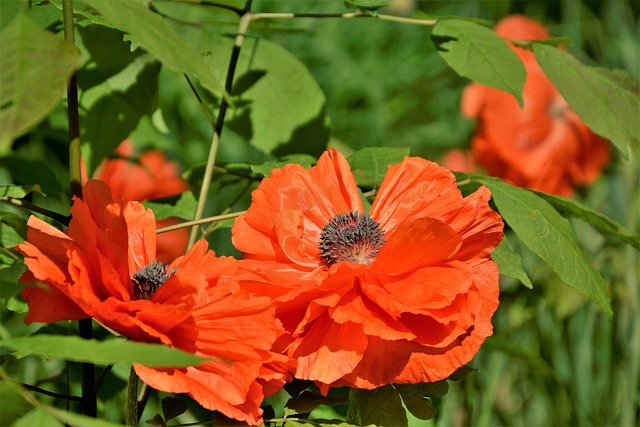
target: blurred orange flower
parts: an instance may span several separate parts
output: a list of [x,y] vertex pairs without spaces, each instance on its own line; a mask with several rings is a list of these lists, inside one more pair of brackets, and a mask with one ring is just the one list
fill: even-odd
[[[121,157],[104,160],[94,174],[95,178],[107,183],[115,201],[138,201],[158,199],[177,195],[188,190],[188,183],[180,176],[179,165],[166,159],[163,153],[158,150],[148,150],[141,153],[138,159],[134,158],[135,153],[132,141],[128,139],[122,142],[116,150],[116,154]],[[166,263],[185,253],[188,244],[189,234],[189,228],[185,228],[159,234],[157,238],[157,259]],[[157,220],[157,227],[161,228],[179,223],[180,219],[172,218]]]
[[[566,196],[571,195],[576,186],[588,184],[597,178],[601,170],[609,161],[609,146],[607,141],[590,131],[569,106],[541,69],[531,51],[511,45],[524,64],[527,72],[527,79],[523,90],[524,108],[520,108],[515,98],[505,92],[473,83],[465,89],[462,99],[462,111],[466,116],[478,118],[477,129],[470,145],[477,163],[484,167],[490,175],[498,176],[515,185]],[[512,15],[502,20],[495,28],[497,35],[514,40],[528,40],[545,39],[549,37],[547,30],[535,20],[519,15]]]
[[260,424],[262,411],[259,407],[264,396],[263,385],[273,392],[275,384],[284,385],[287,359],[269,351],[280,333],[274,320],[274,311],[268,298],[250,298],[228,274],[235,270],[238,261],[232,258],[215,256],[203,238],[185,254],[167,266],[156,260],[156,225],[153,213],[138,202],[114,203],[109,189],[102,181],[91,180],[84,186],[84,200],[75,198],[71,210],[72,218],[66,234],[33,216],[28,221],[27,241],[16,248],[25,255],[24,262],[28,269],[21,278],[21,282],[41,282],[48,286],[48,290],[38,286],[27,286],[21,294],[30,306],[26,322],[48,322],[92,317],[107,327],[135,341],[160,343],[205,357],[215,359],[194,367],[161,369],[135,365],[136,371],[142,380],[161,391],[187,393],[205,407],[251,424]]
[[237,279],[242,287],[254,294],[268,296],[274,300],[276,314],[288,333],[287,342],[281,340],[283,351],[298,362],[296,378],[315,380],[325,393],[331,386],[349,386],[371,389],[388,383],[414,383],[441,380],[472,359],[486,337],[492,334],[491,318],[498,305],[498,270],[489,255],[502,239],[503,221],[489,206],[490,192],[485,186],[463,199],[451,172],[430,161],[409,156],[399,164],[390,167],[369,212],[365,210],[359,191],[346,159],[336,150],[323,153],[316,166],[308,170],[298,165],[288,165],[271,173],[253,193],[251,205],[245,215],[237,219],[233,228],[233,242],[244,254]]

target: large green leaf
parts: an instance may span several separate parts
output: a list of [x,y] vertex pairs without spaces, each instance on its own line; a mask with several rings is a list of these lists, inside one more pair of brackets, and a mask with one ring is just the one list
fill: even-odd
[[600,273],[589,263],[580,247],[568,220],[560,215],[550,204],[529,190],[513,186],[496,179],[476,177],[475,179],[489,187],[496,205],[504,219],[526,246],[548,263],[560,278],[569,286],[581,291],[599,305],[611,319],[612,316],[611,302],[606,290],[604,281]]
[[[229,111],[226,125],[261,151],[281,156],[300,152],[300,147],[304,145],[306,154],[317,156],[325,149],[329,136],[329,132],[325,107],[326,99],[324,93],[307,68],[291,53],[280,45],[264,39],[246,39],[242,48],[236,70],[236,77],[232,93],[236,108]],[[228,58],[233,45],[231,41],[220,37],[212,36],[210,41],[213,54],[208,60],[221,78],[226,78],[226,63],[217,58]]]
[[391,385],[387,385],[372,390],[360,389],[352,389],[350,393],[350,400],[349,413],[347,417],[347,421],[358,425],[364,425],[373,424],[377,426],[389,426],[398,427],[407,426],[408,422],[406,412],[403,406],[399,392]]
[[0,113],[0,155],[9,150],[14,140],[27,132],[44,119],[56,106],[65,92],[67,81],[81,62],[81,56],[71,44],[41,28],[25,14],[20,14],[1,32],[2,46],[0,53],[0,99],[2,103]]
[[437,48],[439,53],[450,66],[461,75],[469,78],[483,85],[488,86],[508,92],[516,97],[522,107],[523,103],[522,92],[526,78],[526,71],[520,59],[504,40],[493,31],[476,23],[461,19],[443,19],[436,24],[431,37]]
[[196,209],[197,202],[192,192],[190,191],[185,191],[174,205],[164,203],[160,203],[145,201],[144,206],[153,210],[156,220],[159,220],[171,217],[184,219],[185,220],[193,220],[193,214]]
[[19,199],[24,198],[28,194],[32,192],[37,192],[43,194],[39,185],[35,184],[33,185],[26,185],[22,186],[14,185],[8,185],[0,186],[0,198],[9,197]]
[[153,367],[180,367],[196,365],[207,360],[194,355],[164,345],[133,342],[122,339],[110,339],[105,341],[87,340],[72,336],[42,335],[35,335],[26,337],[13,338],[0,341],[0,345],[18,351],[22,354],[30,353],[80,362],[89,362],[97,364],[108,365],[117,363],[128,364],[135,363]]
[[560,213],[566,217],[581,219],[588,222],[604,235],[619,239],[631,245],[637,249],[640,249],[640,236],[632,232],[620,224],[605,215],[586,206],[575,200],[555,195],[539,192],[534,192],[539,196],[548,202]]
[[379,186],[387,172],[388,166],[399,163],[403,160],[404,157],[409,155],[410,149],[406,147],[368,147],[357,151],[348,157],[348,161],[352,170],[358,170],[364,173],[365,177],[355,175],[359,185],[368,186]]
[[505,236],[499,246],[495,248],[491,255],[493,260],[495,261],[498,266],[500,273],[513,278],[519,281],[528,288],[532,289],[533,286],[527,274],[522,268],[522,264],[520,254],[511,250],[509,247],[506,236]]
[[204,87],[216,95],[221,96],[226,93],[223,86],[214,75],[200,54],[174,32],[164,21],[161,16],[152,12],[140,2],[133,0],[83,0],[88,4],[99,11],[108,21],[129,34],[133,42],[155,57],[164,65],[175,72],[189,74],[196,76]]
[[640,140],[640,83],[625,71],[586,66],[568,52],[541,43],[533,43],[533,50],[538,62],[548,78],[557,88],[572,108],[594,132],[610,140],[628,157],[628,145],[638,144]]

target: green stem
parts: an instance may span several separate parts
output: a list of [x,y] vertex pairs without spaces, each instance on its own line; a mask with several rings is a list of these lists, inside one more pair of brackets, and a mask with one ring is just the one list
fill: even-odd
[[[223,97],[217,119],[213,125],[213,132],[210,149],[203,177],[203,179],[194,216],[194,222],[202,219],[211,181],[215,168],[215,163],[226,112],[228,106],[227,102]],[[225,86],[226,91],[231,95],[233,82],[240,51],[249,25],[251,21],[251,16],[250,11],[252,0],[248,0],[242,12],[238,25],[237,33],[230,59]],[[199,231],[198,227],[194,226],[191,230],[188,246],[189,248],[194,244],[197,239]]]
[[350,12],[348,13],[331,13],[327,14],[319,13],[259,13],[251,15],[251,20],[255,21],[263,19],[282,19],[305,18],[340,18],[344,19],[361,18],[370,18],[393,22],[417,25],[433,26],[439,21],[436,19],[430,19],[432,20],[410,18],[380,14],[375,15],[362,13],[363,12]]
[[246,213],[246,211],[240,211],[227,214],[214,216],[191,221],[187,221],[177,224],[160,228],[156,230],[157,234],[173,231],[178,229],[190,227],[221,221],[227,219],[234,218],[242,215]]
[[138,388],[139,378],[136,373],[134,368],[132,365],[128,382],[127,402],[126,417],[126,426],[134,426],[138,425]]
[[1,198],[0,197],[0,202],[6,203],[21,207],[31,211],[36,212],[53,219],[57,221],[66,226],[69,224],[70,218],[61,214],[32,204],[23,200],[6,196]]

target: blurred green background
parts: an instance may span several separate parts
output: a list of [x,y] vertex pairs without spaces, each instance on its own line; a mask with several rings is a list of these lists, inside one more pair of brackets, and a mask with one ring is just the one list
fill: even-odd
[[[434,421],[411,420],[411,426],[504,425],[609,425],[632,426],[640,424],[640,287],[637,250],[605,239],[585,222],[573,221],[574,229],[589,259],[603,275],[614,303],[613,323],[587,298],[567,287],[525,247],[517,247],[534,285],[533,291],[503,277],[501,303],[494,320],[495,332],[470,365],[479,370],[460,382],[452,383],[448,395],[435,400],[439,411]],[[222,136],[218,163],[231,171],[237,162],[260,163],[276,159],[274,154],[303,153],[319,154],[327,142],[347,153],[365,147],[411,147],[411,154],[437,160],[446,149],[467,147],[474,124],[461,116],[459,109],[460,93],[468,81],[451,70],[437,53],[430,39],[431,28],[363,19],[300,19],[257,21],[249,29],[246,51],[260,37],[284,46],[306,66],[321,91],[303,95],[320,110],[308,133],[299,135],[295,142],[270,154],[247,142],[255,136],[241,117],[230,115]],[[431,1],[396,0],[384,13],[408,16],[417,10],[433,14],[484,18],[495,22],[510,13],[521,13],[542,21],[554,36],[569,35],[576,44],[570,49],[583,63],[623,69],[640,79],[640,2],[627,0]],[[158,147],[179,163],[197,190],[211,135],[209,124],[183,78],[166,70],[158,71],[143,60],[110,74],[108,88],[94,83],[90,72],[79,77],[87,120],[107,120],[109,115],[88,115],[101,97],[118,88],[126,88],[145,71],[159,91],[135,94],[142,110],[153,112],[159,107],[163,114],[148,114],[132,125],[132,135],[139,148]],[[12,155],[0,159],[0,183],[42,183],[46,198],[34,194],[33,202],[61,212],[68,211],[68,165],[65,109],[62,105],[45,122],[16,142]],[[638,147],[633,147],[629,161],[614,151],[612,163],[592,188],[580,190],[576,197],[636,232],[640,229]],[[152,3],[177,32],[204,51],[215,50],[206,34],[230,40],[237,27],[236,15],[199,6],[157,0]],[[206,214],[219,214],[233,202],[232,211],[247,208],[250,191],[257,183],[241,174],[215,176]],[[345,13],[343,1],[255,0],[253,12]],[[59,12],[54,6],[34,6],[31,15],[44,27],[60,29]],[[236,254],[230,243],[229,223],[207,235],[218,254]],[[105,399],[115,398],[107,407],[116,420],[125,381],[111,381],[100,396]],[[91,45],[93,30],[80,28],[78,42],[86,56],[92,55],[94,60],[105,45]],[[108,51],[109,59],[134,56],[116,31]],[[61,370],[59,365],[32,367],[24,365],[24,382]],[[19,332],[23,313],[3,311],[3,327]],[[12,16],[11,2],[1,1],[3,27]],[[344,414],[345,407],[316,411],[315,416],[330,417],[333,411]],[[26,219],[24,212],[3,206],[5,211]],[[206,98],[207,105],[215,109],[220,101]],[[507,232],[514,250],[518,240]],[[87,159],[92,149],[84,146]]]

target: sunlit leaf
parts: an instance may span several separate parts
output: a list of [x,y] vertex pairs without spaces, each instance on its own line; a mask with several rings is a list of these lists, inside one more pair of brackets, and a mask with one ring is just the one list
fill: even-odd
[[638,145],[640,139],[640,83],[625,71],[586,66],[568,52],[544,44],[534,43],[533,50],[538,62],[550,81],[554,84],[571,107],[594,132],[610,140],[628,157],[628,146],[632,144]]
[[285,156],[276,161],[266,162],[259,165],[251,165],[251,171],[255,174],[261,175],[265,177],[269,177],[273,169],[280,169],[287,164],[299,164],[305,168],[309,168],[317,162],[317,158],[306,154],[295,154],[291,155]]
[[2,408],[0,411],[0,425],[5,426],[11,425],[13,421],[17,420],[29,410],[30,406],[15,390],[15,388],[3,381],[0,381],[0,400]]
[[526,71],[520,59],[504,40],[493,31],[476,23],[460,19],[445,19],[438,22],[434,28],[431,37],[437,48],[439,53],[452,68],[462,76],[467,77],[483,85],[505,91],[515,96],[522,107],[523,101],[522,92],[526,78]]
[[201,55],[175,33],[164,21],[160,15],[154,13],[138,1],[83,0],[88,4],[99,11],[108,21],[129,34],[131,40],[155,57],[164,65],[175,72],[190,74],[196,76],[204,88],[219,96],[226,93],[223,86],[213,74]]
[[[52,415],[40,409],[33,409],[21,418],[11,425],[14,427],[63,427],[64,425],[61,421],[57,419]],[[7,404],[3,401],[3,407]],[[7,423],[2,425],[8,425]]]
[[498,266],[500,273],[513,278],[519,281],[528,288],[532,289],[533,286],[527,274],[522,268],[522,263],[520,255],[509,248],[506,236],[505,236],[499,246],[495,248],[491,255],[493,260],[495,261]]
[[611,302],[606,290],[602,276],[589,262],[581,249],[568,220],[560,215],[549,203],[528,190],[513,186],[496,179],[475,178],[480,182],[488,186],[498,209],[505,220],[525,245],[549,264],[559,277],[569,286],[582,292],[598,304],[611,319],[612,316]]
[[197,204],[195,197],[191,191],[185,191],[174,205],[166,203],[159,203],[147,201],[143,202],[144,206],[153,210],[156,220],[159,220],[171,217],[184,219],[185,220],[192,220]]
[[0,53],[0,98],[2,103],[0,107],[0,155],[8,150],[15,139],[29,131],[49,114],[59,102],[65,92],[68,80],[82,60],[80,55],[72,45],[40,27],[26,15],[21,13],[15,17],[11,23],[1,32],[2,46]]
[[541,192],[534,192],[539,196],[548,202],[560,213],[565,217],[581,219],[588,222],[604,235],[619,239],[631,245],[637,249],[640,249],[640,236],[632,232],[612,219],[601,213],[589,207],[582,204],[576,200]]
[[366,176],[357,176],[359,185],[365,186],[370,185],[379,186],[383,179],[387,171],[389,165],[400,163],[404,157],[410,155],[410,149],[406,147],[368,147],[357,151],[348,157],[348,161],[352,170],[357,171],[362,171]]
[[360,389],[352,389],[350,395],[351,402],[347,421],[360,425],[373,424],[379,426],[395,426],[400,427],[409,425],[399,392],[391,385],[387,385],[372,390]]
[[28,194],[32,192],[43,194],[41,190],[39,185],[35,184],[36,185],[25,185],[21,186],[15,185],[8,185],[0,186],[0,198],[5,197],[9,197],[19,199],[24,198]]
[[112,339],[104,341],[88,340],[73,336],[39,335],[7,339],[0,341],[0,346],[6,347],[18,351],[79,362],[90,362],[98,364],[107,365],[118,363],[129,364],[135,363],[153,367],[180,367],[196,365],[207,360],[164,345],[133,342],[122,339]]

